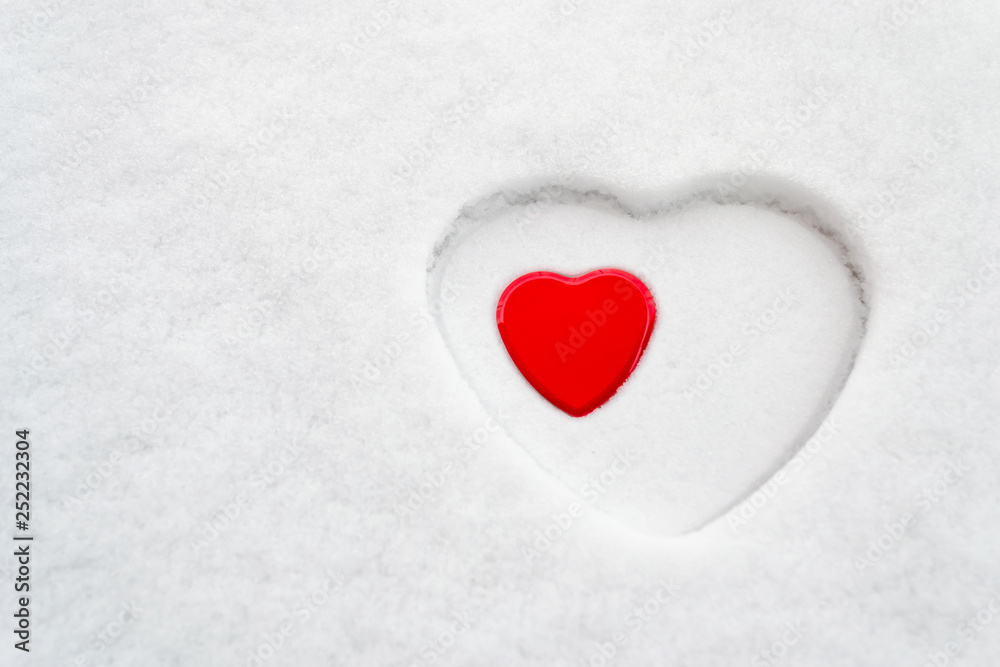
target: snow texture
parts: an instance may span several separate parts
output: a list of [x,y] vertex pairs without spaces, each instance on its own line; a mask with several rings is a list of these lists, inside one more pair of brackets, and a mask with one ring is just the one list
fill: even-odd
[[[1000,657],[1000,423],[998,247],[1000,8],[987,3],[835,1],[440,3],[211,0],[144,6],[114,1],[7,0],[0,11],[0,481],[0,544],[13,545],[14,431],[30,428],[32,453],[32,652],[13,649],[14,548],[0,548],[0,666],[509,665],[995,665]],[[660,316],[646,355],[620,393],[589,418],[571,420],[532,394],[504,357],[489,316],[504,285],[526,269],[579,272],[604,266],[635,270],[655,292]],[[581,486],[609,469],[618,455],[633,457],[596,498]],[[725,351],[736,342],[743,350],[720,374]]]

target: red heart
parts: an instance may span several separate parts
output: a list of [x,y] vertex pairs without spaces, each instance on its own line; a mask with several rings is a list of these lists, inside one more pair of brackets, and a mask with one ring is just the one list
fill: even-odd
[[504,290],[497,307],[497,325],[506,349],[520,372],[537,391],[555,406],[575,417],[582,417],[604,404],[627,379],[636,366],[648,342],[655,320],[655,305],[651,293],[639,279],[627,272],[615,269],[599,269],[578,277],[568,277],[549,272],[533,272],[519,277]]

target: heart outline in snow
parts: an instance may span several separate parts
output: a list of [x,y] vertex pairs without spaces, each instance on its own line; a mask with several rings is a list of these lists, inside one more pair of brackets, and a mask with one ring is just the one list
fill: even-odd
[[[871,290],[866,275],[869,262],[847,219],[837,207],[817,193],[780,178],[755,174],[739,189],[717,187],[726,181],[725,175],[710,175],[681,190],[658,196],[646,194],[626,195],[601,184],[530,184],[497,191],[462,208],[458,216],[447,227],[431,251],[427,266],[427,299],[439,331],[462,376],[488,412],[495,416],[497,411],[480,392],[455,354],[442,309],[433,306],[442,302],[443,273],[453,253],[476,231],[501,216],[532,207],[589,206],[632,219],[657,224],[669,223],[669,219],[692,209],[708,205],[752,207],[779,214],[818,234],[846,269],[855,301],[858,333],[856,343],[848,349],[843,372],[835,381],[807,423],[784,449],[784,455],[751,482],[744,491],[731,497],[723,507],[691,525],[672,532],[677,535],[694,532],[720,518],[739,505],[782,469],[823,426],[851,377],[866,340],[871,309]],[[565,483],[558,471],[545,464],[502,422],[501,427],[558,482]]]

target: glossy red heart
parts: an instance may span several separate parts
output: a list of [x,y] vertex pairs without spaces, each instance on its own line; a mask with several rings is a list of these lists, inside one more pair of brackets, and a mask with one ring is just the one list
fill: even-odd
[[533,272],[519,277],[504,290],[497,307],[497,325],[504,344],[513,362],[530,384],[553,405],[575,417],[585,416],[609,400],[634,370],[648,342],[655,320],[655,305],[651,293],[639,279],[627,272],[615,269],[599,269],[578,277],[568,277],[549,272]]

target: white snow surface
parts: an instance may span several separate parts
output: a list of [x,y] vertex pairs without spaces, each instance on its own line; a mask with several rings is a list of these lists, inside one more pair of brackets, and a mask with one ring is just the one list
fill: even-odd
[[[1000,657],[1000,381],[998,375],[1000,7],[973,2],[635,2],[441,3],[214,0],[142,6],[114,1],[5,1],[0,12],[0,494],[0,666],[577,665],[995,665]],[[504,356],[490,317],[503,286],[528,269],[578,273],[607,266],[635,271],[657,296],[658,322],[644,359],[617,396],[590,417],[573,421],[532,393]],[[31,652],[14,650],[14,432],[31,429]],[[696,400],[683,393],[735,341],[745,350]],[[594,502],[580,488],[627,449],[635,459]],[[789,289],[795,304],[752,338],[745,332]],[[446,280],[465,286],[455,298],[440,299]]]

